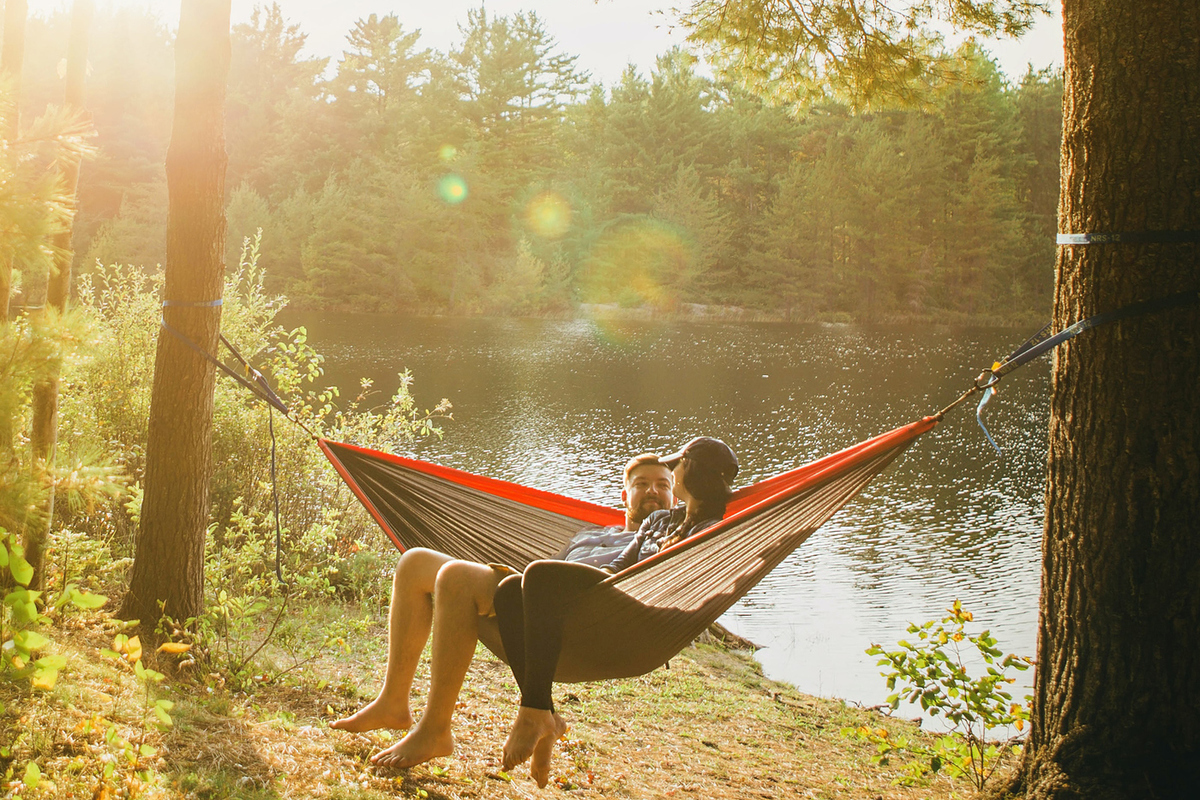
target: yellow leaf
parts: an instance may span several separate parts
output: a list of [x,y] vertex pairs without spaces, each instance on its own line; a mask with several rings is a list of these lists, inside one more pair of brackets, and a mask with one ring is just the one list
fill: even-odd
[[48,691],[54,688],[58,675],[58,669],[43,669],[37,671],[30,679],[31,688],[35,690]]
[[1022,731],[1024,726],[1024,720],[1019,718],[1015,720],[1014,725],[1018,731]]
[[184,653],[189,651],[192,645],[191,644],[175,642],[166,642],[159,646],[157,652],[163,653],[176,654]]
[[888,735],[888,731],[882,728],[877,728],[875,734],[880,738],[886,739]]
[[142,648],[139,636],[133,636],[127,641],[125,650],[128,660],[132,662],[139,660],[142,655]]

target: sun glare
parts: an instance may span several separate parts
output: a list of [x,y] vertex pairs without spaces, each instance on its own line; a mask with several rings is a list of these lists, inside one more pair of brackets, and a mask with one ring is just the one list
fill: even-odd
[[439,195],[444,202],[454,205],[461,203],[468,196],[468,189],[465,180],[456,174],[447,174],[439,181],[437,189]]
[[612,303],[625,307],[651,306],[657,308],[669,308],[677,301],[676,288],[685,278],[694,258],[693,248],[673,227],[657,220],[636,220],[612,226],[597,238],[583,264],[580,293],[585,302],[605,304]]
[[566,200],[554,192],[543,192],[532,199],[526,207],[525,218],[528,227],[535,233],[545,238],[556,239],[564,235],[569,228],[571,219],[571,209]]

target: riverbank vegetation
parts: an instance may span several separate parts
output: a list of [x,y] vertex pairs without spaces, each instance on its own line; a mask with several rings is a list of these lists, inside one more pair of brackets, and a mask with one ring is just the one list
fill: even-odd
[[[229,258],[233,266],[241,239],[261,226],[269,285],[303,307],[382,311],[520,314],[571,313],[581,303],[672,312],[687,304],[746,308],[780,318],[842,320],[1041,321],[1050,305],[1062,83],[1057,73],[1031,73],[1009,84],[982,50],[969,43],[952,55],[960,83],[930,86],[918,108],[855,113],[835,102],[773,107],[732,84],[706,77],[707,69],[680,49],[665,53],[648,75],[631,68],[612,86],[588,80],[533,14],[470,13],[459,44],[447,54],[431,50],[395,16],[368,16],[348,32],[345,53],[333,63],[304,54],[304,34],[273,5],[235,28],[227,107]],[[170,127],[171,33],[139,8],[102,10],[97,17],[88,102],[98,132],[99,158],[83,167],[75,244],[78,269],[101,263],[161,264],[167,211],[163,159]],[[36,112],[56,96],[55,69],[66,40],[66,14],[30,20],[23,105]],[[26,276],[23,302],[37,305],[41,290],[34,272]]]

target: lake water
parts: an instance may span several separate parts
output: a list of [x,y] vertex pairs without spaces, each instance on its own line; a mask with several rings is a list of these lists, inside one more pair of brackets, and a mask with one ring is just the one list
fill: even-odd
[[[310,344],[326,355],[327,381],[353,392],[362,376],[390,395],[403,368],[413,371],[415,397],[424,409],[446,396],[455,407],[443,439],[419,442],[408,455],[600,503],[619,505],[620,467],[633,452],[674,450],[696,435],[713,435],[732,445],[742,464],[738,485],[765,478],[937,411],[958,396],[984,367],[1019,344],[1025,332],[937,327],[893,327],[413,318],[374,315],[287,312],[280,322],[308,327]],[[907,623],[940,617],[957,597],[1009,652],[1032,656],[1035,649],[1050,369],[1045,359],[1007,377],[988,411],[989,428],[1003,449],[1002,457],[988,444],[975,422],[973,405],[961,407],[905,454],[723,618],[724,625],[764,647],[757,655],[768,676],[791,683],[804,692],[876,705],[888,694],[873,659],[862,652],[872,641],[888,645],[904,637]]]

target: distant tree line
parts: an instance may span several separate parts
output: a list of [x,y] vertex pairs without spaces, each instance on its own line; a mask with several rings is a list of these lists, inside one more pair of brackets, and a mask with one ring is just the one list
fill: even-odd
[[[1031,72],[1011,86],[982,49],[967,43],[952,56],[969,83],[931,87],[918,108],[858,113],[828,101],[800,108],[772,106],[750,93],[699,74],[693,57],[679,48],[662,55],[648,77],[630,67],[612,87],[589,81],[532,12],[498,17],[482,8],[469,12],[458,47],[445,54],[430,50],[392,14],[358,20],[336,65],[301,54],[306,36],[273,4],[235,27],[227,102],[229,259],[236,264],[242,238],[263,229],[262,262],[273,288],[306,307],[385,311],[525,314],[562,313],[583,302],[671,310],[686,302],[742,306],[796,319],[1010,321],[1044,317],[1050,306],[1058,184],[1062,81],[1056,72]],[[119,8],[97,14],[88,97],[102,155],[83,167],[75,248],[82,271],[96,262],[158,264],[165,256],[166,191],[162,165],[170,128],[172,80],[171,32],[140,9]],[[65,14],[29,21],[27,66],[23,103],[40,108],[61,92],[52,80],[67,39]],[[39,286],[25,281],[26,302],[35,302]]]

